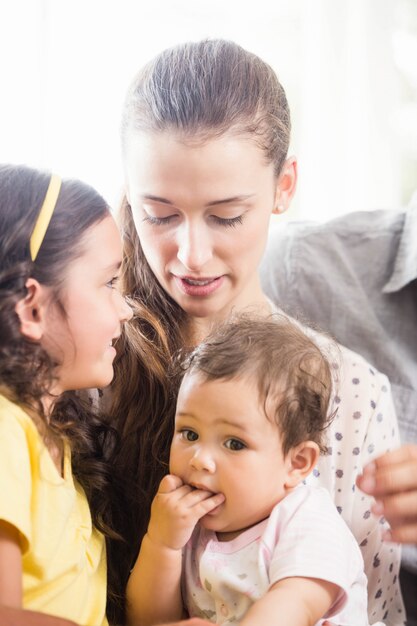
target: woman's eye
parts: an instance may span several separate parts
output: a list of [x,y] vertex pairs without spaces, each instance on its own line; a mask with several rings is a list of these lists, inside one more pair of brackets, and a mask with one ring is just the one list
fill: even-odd
[[143,221],[147,222],[153,225],[162,225],[167,224],[176,217],[174,216],[176,215],[172,215],[164,217],[159,217],[148,215],[146,215],[143,219]]
[[232,438],[226,441],[224,445],[230,450],[235,451],[239,451],[246,448],[246,446],[242,441]]
[[193,442],[197,440],[198,439],[198,435],[196,432],[189,429],[182,429],[180,432],[182,438],[187,441],[189,442]]
[[227,227],[235,227],[243,222],[243,215],[241,215],[231,218],[221,218],[217,216],[213,215],[212,214],[211,218],[216,224]]

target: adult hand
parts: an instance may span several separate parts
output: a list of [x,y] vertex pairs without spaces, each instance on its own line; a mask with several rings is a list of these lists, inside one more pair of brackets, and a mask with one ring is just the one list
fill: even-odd
[[357,486],[363,491],[375,497],[376,501],[372,507],[372,512],[377,515],[384,515],[390,524],[391,530],[385,532],[383,536],[384,540],[406,543],[417,543],[417,445],[409,444],[387,453],[374,460],[365,467],[362,476],[357,477]]

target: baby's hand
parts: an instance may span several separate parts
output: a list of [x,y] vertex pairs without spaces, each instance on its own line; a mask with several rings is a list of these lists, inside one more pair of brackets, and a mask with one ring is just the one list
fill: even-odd
[[225,499],[223,494],[212,494],[211,492],[192,488],[184,483],[177,475],[167,475],[162,480],[151,507],[151,517],[147,533],[150,540],[155,544],[175,550],[181,550],[189,539],[198,520],[222,503]]

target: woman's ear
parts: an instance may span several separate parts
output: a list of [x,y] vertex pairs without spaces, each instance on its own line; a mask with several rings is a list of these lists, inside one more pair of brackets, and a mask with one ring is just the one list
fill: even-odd
[[297,162],[295,157],[288,157],[285,162],[278,178],[277,183],[274,206],[272,213],[275,214],[280,214],[284,212],[289,208],[292,198],[295,193],[297,181]]
[[36,279],[30,278],[24,283],[27,290],[27,295],[16,303],[15,310],[20,320],[20,331],[25,337],[33,341],[40,341],[44,333],[45,324],[46,300],[46,294],[45,289]]
[[294,488],[311,473],[317,463],[320,453],[318,444],[312,441],[306,441],[291,449],[288,454],[288,467],[287,478],[285,484],[286,488]]

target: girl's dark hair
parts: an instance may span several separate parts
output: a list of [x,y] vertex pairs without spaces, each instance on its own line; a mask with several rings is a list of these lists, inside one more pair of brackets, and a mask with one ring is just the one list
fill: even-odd
[[[115,364],[115,375],[110,413],[120,420],[119,429],[122,435],[122,444],[117,466],[126,478],[126,488],[114,495],[114,510],[120,512],[118,527],[127,539],[126,544],[114,543],[109,546],[110,570],[122,594],[148,524],[151,503],[162,477],[167,471],[170,442],[172,437],[178,380],[167,375],[174,354],[185,344],[186,314],[158,283],[145,257],[135,228],[130,205],[124,196],[121,205],[119,219],[124,245],[124,259],[122,271],[124,291],[135,304],[136,313],[128,328],[125,342],[119,344],[119,358]],[[290,115],[285,93],[273,70],[258,57],[232,42],[220,40],[207,40],[195,43],[187,43],[165,50],[143,68],[135,78],[128,92],[123,111],[121,130],[123,154],[126,159],[130,138],[138,132],[173,132],[186,142],[201,142],[229,133],[246,136],[257,143],[263,151],[266,162],[274,164],[275,175],[279,175],[287,155],[290,135]],[[112,617],[117,621],[122,622],[122,601]]]
[[284,456],[292,448],[307,440],[317,442],[322,453],[326,451],[325,431],[334,416],[328,416],[332,386],[332,377],[329,362],[318,346],[303,332],[298,324],[282,315],[273,315],[268,318],[241,313],[218,327],[181,363],[180,367],[187,377],[197,374],[205,381],[243,379],[255,383],[266,417],[275,421],[279,428]]
[[107,457],[114,448],[117,440],[116,431],[99,418],[88,400],[83,400],[71,391],[64,392],[55,403],[51,415],[46,419],[41,400],[50,389],[54,379],[56,365],[39,344],[24,337],[20,331],[20,321],[15,309],[17,303],[27,295],[26,281],[30,277],[51,288],[54,301],[58,304],[65,320],[65,309],[62,303],[63,285],[69,263],[83,253],[83,238],[87,230],[109,215],[108,205],[95,190],[80,181],[70,180],[63,181],[52,218],[36,259],[32,263],[29,247],[30,238],[50,181],[50,174],[24,166],[0,165],[0,391],[12,401],[40,417],[43,435],[56,441],[68,440],[71,446],[73,473],[86,492],[95,526],[105,534],[112,535],[109,507],[110,489],[113,473]]

